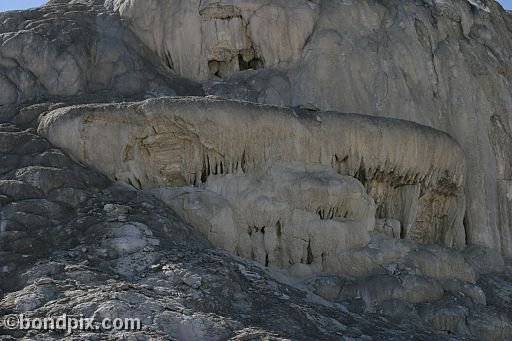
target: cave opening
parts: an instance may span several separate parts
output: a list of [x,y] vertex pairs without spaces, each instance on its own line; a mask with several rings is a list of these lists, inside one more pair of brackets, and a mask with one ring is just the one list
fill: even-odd
[[247,61],[242,54],[238,54],[239,69],[240,71],[244,71],[252,69],[253,70],[257,70],[263,68],[263,62],[260,58],[256,57],[253,58]]
[[238,71],[254,70],[258,70],[264,68],[264,61],[257,56],[255,52],[251,50],[251,52],[241,51],[236,55],[233,56],[231,60],[217,60],[213,59],[208,61],[208,66],[210,77],[225,78]]
[[220,61],[214,60],[210,60],[208,63],[208,65],[210,76],[215,76],[221,78],[223,77],[223,71],[225,68],[225,63]]

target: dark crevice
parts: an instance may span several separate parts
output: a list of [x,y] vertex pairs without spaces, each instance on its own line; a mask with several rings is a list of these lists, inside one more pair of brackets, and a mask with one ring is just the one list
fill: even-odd
[[128,182],[131,186],[135,188],[135,187],[131,179],[129,178],[128,177]]
[[355,176],[354,177],[360,181],[363,185],[366,185],[367,181],[367,175],[365,167],[364,162],[362,159],[361,162],[359,169],[356,172]]
[[312,264],[314,259],[311,247],[311,238],[308,242],[307,253],[307,264]]
[[400,225],[400,239],[406,239],[406,231],[405,227],[402,222]]
[[469,241],[469,223],[467,217],[467,216],[465,213],[463,220],[463,225],[465,233],[465,244],[467,245]]
[[137,182],[139,190],[140,189],[142,189],[142,184],[140,180],[136,177],[134,177],[135,181]]
[[245,149],[242,156],[241,164],[241,168],[244,174],[245,172],[246,174],[246,167],[245,169],[246,163],[246,154]]
[[207,175],[208,177],[211,173],[210,162],[208,154],[206,157],[207,165]]
[[247,55],[246,53],[245,58],[243,53],[239,53],[238,56],[235,56],[236,59],[232,60],[221,61],[217,60],[209,60],[208,65],[210,77],[214,77],[223,78],[228,77],[236,71],[236,63],[238,63],[238,70],[241,71],[252,70],[256,70],[264,68],[264,62],[260,57],[255,56],[256,52],[252,50]]
[[172,58],[169,52],[167,52],[164,57],[165,59],[165,61],[164,61],[167,67],[168,67],[172,70],[174,67],[173,63]]
[[240,53],[238,57],[239,63],[239,70],[241,71],[250,70],[248,69],[257,70],[263,68],[263,62],[260,58],[256,57],[248,61],[245,61],[242,55]]
[[201,182],[204,183],[206,182],[208,177],[207,170],[207,165],[205,160],[203,163],[203,165],[201,175]]
[[405,239],[406,237],[405,228],[402,226],[401,225],[400,232],[400,239]]

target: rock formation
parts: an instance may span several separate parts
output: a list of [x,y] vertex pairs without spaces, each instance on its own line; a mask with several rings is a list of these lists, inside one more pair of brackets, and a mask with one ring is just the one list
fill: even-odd
[[[512,162],[502,145],[508,141],[511,109],[509,56],[512,48],[509,29],[510,17],[495,2],[455,1],[336,1],[268,1],[263,3],[249,0],[221,1],[178,0],[158,2],[148,7],[146,1],[111,1],[113,9],[130,20],[130,25],[143,42],[160,56],[171,63],[178,74],[196,80],[213,79],[206,88],[209,93],[239,99],[290,106],[310,103],[324,110],[361,113],[406,119],[437,128],[450,134],[461,144],[468,161],[467,212],[467,239],[472,243],[488,246],[512,256],[512,241],[510,237],[510,176],[507,165]],[[262,61],[256,67],[247,67],[247,60],[253,56]],[[232,71],[248,69],[257,70],[234,75]],[[182,36],[178,27],[186,27],[187,36]],[[215,63],[214,72],[210,72],[207,66]]]
[[[365,246],[375,225],[375,199],[379,218],[397,219],[403,228],[398,237],[414,239],[424,243],[437,243],[461,247],[465,245],[463,222],[464,210],[464,157],[458,145],[443,133],[405,121],[335,113],[308,113],[246,103],[194,98],[176,99],[169,98],[124,105],[90,106],[63,108],[50,112],[41,119],[39,132],[57,146],[65,149],[78,159],[96,167],[113,180],[126,181],[141,189],[160,185],[183,186],[197,186],[204,191],[191,190],[190,194],[179,189],[177,195],[192,195],[187,199],[174,199],[172,194],[165,200],[189,222],[211,233],[214,244],[267,264],[294,265],[298,263],[315,265],[321,259],[319,270],[335,269],[332,258],[341,250]],[[266,250],[254,246],[253,228],[260,234]],[[203,202],[202,207],[195,207],[196,215],[187,210],[189,200]],[[370,196],[357,180],[353,176],[363,181]],[[288,236],[300,241],[299,245]]]
[[38,101],[53,97],[91,94],[98,98],[102,96],[127,96],[142,95],[146,93],[167,94],[190,94],[189,83],[173,75],[150,54],[146,52],[147,48],[129,30],[125,30],[119,20],[113,13],[109,13],[101,6],[87,6],[80,2],[54,2],[29,12],[20,12],[15,15],[10,12],[0,13],[0,42],[1,46],[0,55],[0,105]]
[[140,318],[142,330],[76,331],[68,338],[91,339],[113,338],[199,340],[363,340],[444,339],[508,340],[512,338],[512,233],[511,145],[512,17],[492,0],[341,1],[337,0],[52,0],[38,9],[0,13],[0,340],[63,338],[59,331],[7,330],[5,315],[22,313],[29,317],[69,315],[102,318]]

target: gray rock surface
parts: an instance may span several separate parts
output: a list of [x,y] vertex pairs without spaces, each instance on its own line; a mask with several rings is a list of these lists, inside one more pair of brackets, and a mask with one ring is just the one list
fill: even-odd
[[157,57],[142,44],[131,31],[126,29],[118,16],[99,5],[88,5],[79,1],[51,1],[45,6],[27,11],[0,13],[0,105],[23,102],[40,101],[45,98],[92,94],[96,96],[122,97],[131,96],[143,97],[152,93],[173,95],[201,91],[191,83],[177,77],[157,61]]
[[[510,155],[512,21],[510,15],[492,0],[337,1],[175,0],[52,0],[40,8],[0,13],[0,340],[406,340],[512,340],[512,263]],[[96,319],[139,318],[140,330],[89,330],[72,332],[8,329],[4,323],[9,313],[33,317],[84,316]]]

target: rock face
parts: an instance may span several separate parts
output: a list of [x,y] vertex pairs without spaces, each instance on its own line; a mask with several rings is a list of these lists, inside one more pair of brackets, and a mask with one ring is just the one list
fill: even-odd
[[107,12],[103,6],[88,6],[79,2],[71,4],[64,1],[52,1],[47,6],[14,15],[10,12],[0,13],[0,105],[41,100],[47,98],[91,94],[97,97],[106,95],[119,97],[134,96],[143,96],[147,93],[166,94],[189,93],[193,86],[191,82],[181,81],[161,64],[156,62],[157,58],[129,31],[125,29],[115,14]]
[[[492,0],[416,1],[261,0],[52,0],[39,9],[0,13],[0,339],[50,340],[54,339],[221,340],[456,340],[510,340],[512,336],[512,262],[511,223],[510,149],[512,24],[510,15]],[[34,317],[81,316],[95,318],[97,331],[78,331],[66,336],[55,331],[9,330],[5,322],[10,313]],[[139,318],[143,327],[136,330],[101,330],[100,320]]]
[[[356,112],[415,121],[447,132],[461,144],[468,161],[467,212],[466,220],[467,240],[472,243],[488,246],[512,256],[510,184],[510,165],[512,161],[506,147],[510,144],[511,79],[510,56],[512,49],[510,32],[511,18],[493,1],[373,1],[268,1],[240,0],[206,1],[172,0],[148,2],[144,0],[122,1],[110,0],[113,9],[128,19],[136,35],[182,76],[198,80],[213,79],[204,86],[210,94],[265,103],[293,106],[310,103],[324,110]],[[186,28],[187,36],[182,35],[177,27]],[[252,69],[239,75],[233,71]]]
[[[461,0],[453,2],[424,1],[420,3],[378,3],[372,0],[353,2],[321,1],[279,2],[229,1],[105,1],[51,1],[49,6],[2,20],[3,44],[2,103],[6,104],[53,96],[114,93],[120,96],[199,93],[198,85],[178,80],[167,68],[172,68],[178,75],[195,80],[212,79],[202,85],[206,92],[250,101],[291,106],[310,103],[322,109],[401,118],[424,124],[447,132],[461,144],[468,162],[466,238],[469,243],[488,246],[506,255],[512,254],[509,215],[510,210],[509,155],[504,145],[510,144],[507,112],[511,109],[509,87],[510,75],[506,56],[510,54],[509,17],[494,1],[476,2]],[[27,38],[41,48],[20,50]],[[64,21],[55,13],[71,8]],[[87,39],[76,39],[77,32],[88,32]],[[119,20],[126,17],[133,34]],[[72,49],[68,46],[70,41],[80,41]],[[29,54],[36,50],[44,59]],[[48,18],[39,25],[40,17]]]
[[[289,208],[305,210],[321,219],[345,218],[363,221],[361,230],[373,230],[374,210],[363,192],[358,195],[364,203],[354,208],[354,203],[345,204],[339,201],[354,195],[334,192],[328,181],[343,182],[320,167],[318,173],[307,172],[308,164],[313,163],[333,169],[339,174],[359,177],[375,200],[379,217],[399,219],[403,228],[401,236],[427,243],[439,243],[463,248],[465,241],[462,219],[464,215],[464,197],[463,188],[465,177],[464,157],[458,145],[445,134],[410,122],[336,113],[319,113],[309,114],[267,106],[218,100],[186,99],[163,99],[124,105],[92,106],[64,108],[48,113],[41,121],[38,131],[56,145],[65,148],[81,161],[94,165],[112,179],[128,181],[141,189],[157,185],[203,185],[210,192],[216,193],[239,208],[237,214],[243,217],[243,228],[281,225],[289,220],[290,213],[273,215],[266,208],[261,211],[269,220],[246,219],[251,213],[241,202],[240,197],[259,191],[272,202],[291,201],[283,198],[301,195],[305,202],[288,202]],[[319,180],[320,185],[306,183],[294,193],[279,192],[278,183],[294,184],[293,179],[286,179],[288,170],[272,166],[277,160],[297,164],[289,166],[300,184],[301,176]],[[262,174],[268,173],[269,188],[277,189],[275,194],[268,194],[259,183],[267,179]],[[312,188],[327,193],[308,199]],[[302,215],[293,219],[303,221],[310,220]],[[322,180],[327,183],[325,189],[320,188]],[[250,202],[260,202],[256,198],[246,199]],[[278,204],[269,210],[281,210]],[[275,205],[262,203],[263,207]]]
[[214,77],[224,77],[240,71],[292,63],[299,60],[307,40],[312,33],[319,14],[319,4],[315,1],[300,0],[291,2],[286,0],[272,1],[213,1],[207,0],[131,1],[107,0],[108,4],[123,17],[129,18],[134,31],[141,40],[154,51],[171,67],[186,78],[202,80]]
[[354,178],[340,176],[331,169],[326,169],[315,165],[308,167],[301,164],[282,164],[278,163],[258,171],[253,175],[236,175],[216,176],[200,188],[178,188],[166,187],[153,190],[154,194],[170,206],[186,221],[200,228],[213,244],[273,268],[288,269],[293,273],[335,272],[337,268],[336,255],[340,252],[366,246],[371,238],[369,232],[373,230],[375,221],[375,205],[373,199],[367,195],[363,186]]

